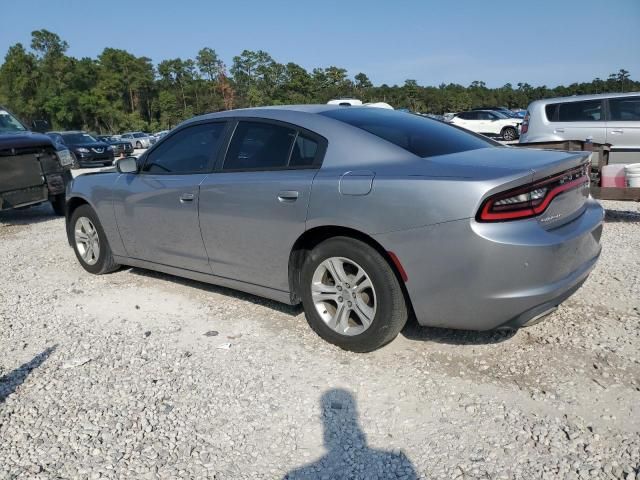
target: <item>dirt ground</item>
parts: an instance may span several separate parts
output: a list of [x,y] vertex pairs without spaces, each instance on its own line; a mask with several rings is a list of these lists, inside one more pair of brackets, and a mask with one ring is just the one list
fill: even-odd
[[49,206],[0,213],[0,478],[308,478],[640,478],[640,203],[602,202],[607,211],[601,260],[584,286],[544,322],[514,333],[482,333],[420,328],[412,324],[389,346],[370,354],[353,354],[324,343],[307,327],[302,310],[226,289],[134,268],[99,277],[89,275],[79,265],[65,239],[64,220],[53,216]]

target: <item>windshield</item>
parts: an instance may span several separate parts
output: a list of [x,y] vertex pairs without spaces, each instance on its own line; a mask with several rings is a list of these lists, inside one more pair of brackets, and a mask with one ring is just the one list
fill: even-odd
[[504,119],[512,118],[512,116],[503,111],[492,111],[492,113],[499,117],[499,118]]
[[135,138],[140,138],[148,136],[146,134],[141,132],[136,132],[138,133],[134,133],[133,136]]
[[94,143],[98,141],[90,135],[86,133],[73,133],[71,134],[64,134],[62,135],[64,139],[65,143],[74,144],[83,144]]
[[23,132],[27,129],[14,117],[10,113],[5,110],[0,109],[0,132],[4,133],[13,132]]

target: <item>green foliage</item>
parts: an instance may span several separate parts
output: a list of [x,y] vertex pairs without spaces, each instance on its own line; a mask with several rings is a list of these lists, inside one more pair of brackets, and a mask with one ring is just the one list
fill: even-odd
[[354,97],[370,102],[385,101],[396,107],[427,113],[453,112],[475,107],[490,106],[525,107],[533,100],[549,97],[582,94],[640,90],[640,82],[632,80],[629,71],[622,69],[605,79],[596,78],[591,82],[549,88],[545,86],[533,87],[526,82],[489,89],[482,80],[475,80],[467,87],[457,84],[442,84],[438,86],[420,86],[415,79],[407,79],[402,86],[374,86],[366,74],[361,72],[350,78],[346,70],[337,66],[308,70],[295,63],[280,64],[264,51],[245,51],[234,57],[229,71],[214,49],[207,47],[201,49],[194,59],[167,59],[154,66],[149,58],[136,56],[124,50],[107,48],[95,59],[87,58],[77,59],[67,55],[68,44],[56,34],[43,29],[33,32],[29,51],[20,42],[10,47],[0,68],[0,104],[5,105],[25,120],[48,119],[54,129],[82,129],[103,133],[113,133],[126,130],[157,130],[169,128],[194,115],[225,109],[267,105],[311,103],[324,103],[333,98]]

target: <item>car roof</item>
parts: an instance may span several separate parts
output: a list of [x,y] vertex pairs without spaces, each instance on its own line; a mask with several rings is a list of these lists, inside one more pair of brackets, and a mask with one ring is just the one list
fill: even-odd
[[629,92],[625,93],[605,93],[599,94],[579,95],[560,97],[556,97],[544,99],[537,100],[531,103],[557,103],[577,101],[586,100],[596,100],[606,98],[616,98],[632,96],[640,96],[640,92]]
[[45,133],[50,134],[57,134],[61,135],[68,134],[82,134],[87,133],[87,132],[79,130],[72,130],[70,131],[50,131]]

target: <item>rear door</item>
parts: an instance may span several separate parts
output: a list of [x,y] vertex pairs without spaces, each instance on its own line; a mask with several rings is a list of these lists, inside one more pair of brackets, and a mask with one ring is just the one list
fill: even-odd
[[288,292],[288,265],[291,249],[296,239],[304,232],[311,187],[326,147],[326,141],[312,132],[302,131],[296,127],[278,122],[249,119],[237,122],[225,156],[214,173],[207,177],[200,187],[200,223],[213,274]]
[[226,124],[222,122],[206,122],[179,129],[147,154],[140,173],[119,175],[114,190],[114,207],[119,230],[127,252],[130,257],[170,266],[207,273],[211,273],[200,229],[198,214],[199,186],[212,170],[215,157],[222,143]]
[[608,107],[609,115],[607,123],[606,142],[612,144],[610,156],[610,163],[635,163],[640,162],[640,96],[629,96],[625,97],[612,98],[608,100]]
[[579,140],[583,141],[589,138],[596,143],[606,143],[606,129],[604,100],[597,100],[590,100],[558,103],[555,107],[552,123],[554,135],[564,140]]

